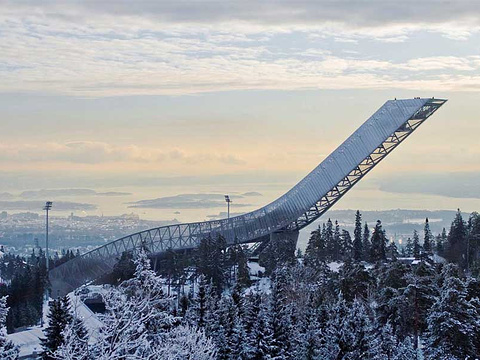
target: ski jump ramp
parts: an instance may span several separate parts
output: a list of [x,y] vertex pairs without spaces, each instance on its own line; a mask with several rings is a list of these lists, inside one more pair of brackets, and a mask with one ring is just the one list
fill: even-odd
[[99,278],[111,271],[119,256],[126,251],[135,252],[144,247],[153,254],[159,254],[169,249],[178,250],[196,248],[202,239],[211,236],[222,235],[226,240],[227,244],[260,242],[274,240],[279,236],[298,237],[298,231],[320,217],[348,191],[413,132],[420,125],[448,100],[443,99],[425,98],[389,100],[380,108],[333,152],[287,193],[271,203],[254,211],[227,219],[180,224],[158,227],[126,236],[106,244],[69,261],[51,270],[49,274],[54,296],[65,294],[82,285]]

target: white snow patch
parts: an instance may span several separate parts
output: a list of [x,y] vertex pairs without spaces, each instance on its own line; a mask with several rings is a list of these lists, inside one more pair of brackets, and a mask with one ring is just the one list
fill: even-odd
[[261,272],[263,275],[265,272],[265,268],[259,265],[258,262],[248,262],[248,266],[250,275],[255,276],[259,276],[259,272]]
[[265,277],[266,278],[262,278],[257,282],[256,283],[245,290],[245,294],[248,295],[253,293],[257,293],[270,294],[271,292],[271,281],[269,278]]
[[20,350],[19,356],[22,357],[37,354],[39,354],[42,350],[40,339],[44,337],[43,331],[41,327],[34,327],[27,330],[7,335],[7,339],[12,341],[14,344],[19,346]]
[[344,266],[343,265],[343,262],[341,262],[335,261],[337,262],[332,262],[328,263],[328,266],[331,271],[337,273],[335,272],[339,272],[340,267]]

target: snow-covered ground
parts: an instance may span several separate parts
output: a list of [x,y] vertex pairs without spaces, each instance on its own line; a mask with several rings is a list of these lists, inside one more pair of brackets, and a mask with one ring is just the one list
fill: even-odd
[[23,357],[39,354],[42,350],[40,343],[40,338],[44,337],[43,333],[43,329],[40,327],[34,327],[27,330],[7,335],[7,339],[12,341],[16,345],[20,346],[20,352],[19,354],[20,358],[25,358]]

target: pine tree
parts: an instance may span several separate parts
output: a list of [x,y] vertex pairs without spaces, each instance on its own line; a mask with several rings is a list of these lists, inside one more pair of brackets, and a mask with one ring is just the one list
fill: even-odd
[[370,232],[369,228],[367,223],[365,223],[364,227],[362,243],[363,245],[363,260],[368,262],[371,261],[370,257],[371,251]]
[[329,218],[326,225],[324,235],[325,242],[327,251],[327,255],[328,259],[333,260],[334,260],[335,254],[336,246],[334,242],[334,235],[333,224],[330,218]]
[[284,358],[286,359],[290,358],[290,345],[289,341],[291,328],[291,317],[287,303],[288,285],[287,270],[282,268],[275,273],[275,277],[272,288],[271,303],[272,328],[273,330],[273,340],[277,345],[277,349],[275,355],[280,357],[280,359]]
[[237,247],[239,248],[237,252],[237,266],[238,270],[237,275],[237,284],[242,288],[246,288],[250,286],[251,284],[249,267],[248,266],[248,259],[245,253],[245,252],[241,246]]
[[467,258],[468,256],[467,270],[472,271],[479,276],[480,272],[480,227],[480,214],[474,211],[470,216],[468,221],[467,230]]
[[225,239],[221,236],[219,236],[215,239],[210,236],[201,240],[197,252],[196,264],[198,272],[206,276],[207,280],[212,282],[218,292],[221,292],[225,284],[226,280],[224,269],[224,267],[226,260],[225,250],[226,246]]
[[341,256],[343,260],[350,259],[352,258],[353,249],[353,245],[352,240],[350,234],[347,230],[343,229],[340,237],[341,243],[340,250],[341,248]]
[[340,227],[338,222],[336,219],[335,224],[333,239],[333,253],[332,260],[337,261],[341,260],[341,251],[342,253],[341,244],[342,240],[341,238]]
[[437,235],[435,238],[436,245],[435,246],[435,251],[437,255],[442,256],[443,254],[443,243],[442,239],[441,234],[437,234]]
[[421,249],[418,232],[415,230],[414,229],[413,236],[413,255],[416,259],[420,259],[421,253]]
[[363,260],[363,255],[362,230],[362,216],[359,210],[357,210],[355,220],[354,236],[353,245],[353,258],[355,261],[359,261]]
[[437,242],[437,251],[440,256],[445,256],[445,248],[448,244],[447,245],[448,236],[447,238],[447,233],[445,228],[443,228],[440,237],[440,242]]
[[6,329],[5,327],[8,310],[6,303],[8,298],[2,296],[0,299],[0,359],[7,360],[14,360],[18,359],[19,351],[18,347],[13,344],[12,342],[7,340],[6,335]]
[[418,359],[417,352],[414,347],[411,338],[407,336],[404,340],[397,345],[396,351],[395,351],[391,360],[416,360]]
[[432,254],[432,250],[433,246],[432,247],[433,241],[433,236],[431,231],[430,228],[428,217],[427,217],[425,221],[424,232],[424,238],[423,249],[425,253],[426,257]]
[[399,254],[398,249],[396,243],[392,240],[389,245],[387,250],[388,256],[392,261],[396,261],[398,258]]
[[378,220],[372,235],[371,244],[371,260],[374,262],[382,261],[386,260],[386,246],[387,240],[380,220]]
[[89,360],[90,356],[90,351],[88,341],[88,333],[86,330],[82,320],[77,317],[73,317],[73,319],[63,331],[64,342],[57,348],[54,354],[54,359],[71,360]]
[[405,252],[407,257],[413,257],[414,253],[414,248],[413,243],[411,238],[410,237],[407,239],[407,243],[405,247]]
[[337,302],[330,307],[327,325],[321,336],[318,352],[318,359],[326,360],[345,359],[361,359],[366,358],[365,355],[371,351],[373,326],[365,307],[360,301],[355,300],[351,306],[347,306],[345,302],[340,296]]
[[466,225],[463,219],[459,208],[454,219],[452,223],[449,234],[447,240],[447,246],[445,250],[445,256],[449,261],[457,264],[462,267],[465,267],[466,263],[465,261],[466,255]]
[[437,287],[435,283],[435,273],[426,262],[422,262],[413,270],[415,272],[405,275],[408,285],[404,288],[400,298],[400,302],[398,310],[401,326],[400,332],[405,335],[413,335],[415,347],[417,347],[416,341],[419,335],[423,334],[427,328],[426,320],[429,310],[434,303],[435,299],[438,294]]
[[53,300],[49,303],[50,309],[48,316],[48,326],[45,330],[46,339],[41,339],[42,348],[43,346],[42,358],[45,360],[53,360],[55,351],[65,342],[63,331],[73,320],[70,310],[69,301],[67,297],[63,297],[56,300]]
[[320,262],[325,260],[326,247],[324,235],[320,226],[320,224],[316,230],[312,231],[305,252],[305,264],[314,268],[318,266]]
[[116,288],[112,288],[102,296],[107,310],[102,317],[103,327],[99,330],[92,348],[93,356],[102,359],[113,359],[122,357],[141,358],[146,358],[161,345],[161,341],[168,331],[178,324],[179,320],[169,313],[170,299],[166,298],[162,288],[162,281],[151,268],[150,260],[143,249],[135,260],[136,270],[133,278],[122,283]]
[[480,314],[477,306],[472,301],[479,301],[475,299],[467,301],[467,293],[465,285],[462,280],[455,277],[447,277],[444,282],[442,287],[440,296],[437,301],[433,306],[428,317],[428,330],[426,338],[425,354],[427,360],[448,359],[475,359],[480,352],[480,350],[475,343],[476,339],[480,338]]

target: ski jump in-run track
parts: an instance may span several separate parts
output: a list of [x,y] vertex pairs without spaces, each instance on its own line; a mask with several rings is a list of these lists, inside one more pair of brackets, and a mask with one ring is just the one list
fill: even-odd
[[381,107],[335,150],[294,187],[281,197],[269,204],[252,212],[226,219],[170,225],[146,230],[117,239],[71,260],[49,271],[53,295],[63,295],[110,272],[121,254],[126,251],[134,253],[142,248],[147,249],[154,257],[169,249],[176,250],[197,248],[201,240],[209,236],[221,235],[225,238],[227,245],[271,241],[287,238],[294,241],[298,238],[298,231],[317,219],[323,214],[440,107],[445,103],[446,99],[422,98],[389,100]]

